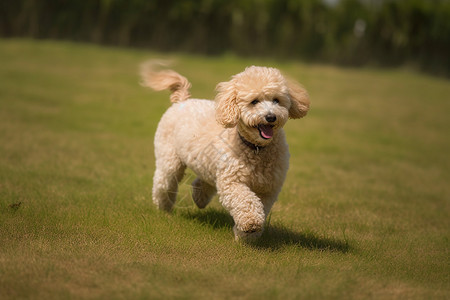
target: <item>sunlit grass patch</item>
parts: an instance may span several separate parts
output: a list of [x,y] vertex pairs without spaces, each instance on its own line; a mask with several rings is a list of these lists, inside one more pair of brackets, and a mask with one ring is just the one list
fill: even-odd
[[[286,299],[311,298],[449,298],[449,274],[450,170],[448,129],[450,125],[448,116],[450,87],[447,81],[399,70],[347,69],[294,62],[257,61],[232,57],[200,57],[154,53],[67,43],[20,40],[0,40],[0,232],[0,297],[7,299],[28,298],[278,298]],[[291,154],[289,172],[278,201],[272,211],[262,238],[254,244],[235,243],[232,231],[233,221],[215,197],[206,209],[200,211],[191,200],[190,184],[196,176],[189,170],[180,185],[177,204],[172,214],[157,211],[151,201],[151,187],[154,168],[153,137],[159,119],[169,105],[168,92],[153,93],[139,86],[138,65],[152,56],[173,58],[176,62],[173,67],[193,83],[193,97],[213,98],[215,85],[253,63],[274,66],[303,83],[311,96],[311,111],[305,119],[289,121],[285,127]]]

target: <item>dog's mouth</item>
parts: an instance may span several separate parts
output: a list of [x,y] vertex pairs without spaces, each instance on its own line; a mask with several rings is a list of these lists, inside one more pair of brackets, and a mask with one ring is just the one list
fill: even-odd
[[257,126],[258,129],[261,137],[264,139],[269,139],[273,137],[273,132],[274,134],[273,128],[274,126],[266,124],[261,124]]

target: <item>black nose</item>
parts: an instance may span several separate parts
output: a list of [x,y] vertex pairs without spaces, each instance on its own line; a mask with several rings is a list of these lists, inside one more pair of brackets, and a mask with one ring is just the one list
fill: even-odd
[[266,121],[270,123],[275,122],[276,120],[276,116],[273,114],[269,114],[265,116]]

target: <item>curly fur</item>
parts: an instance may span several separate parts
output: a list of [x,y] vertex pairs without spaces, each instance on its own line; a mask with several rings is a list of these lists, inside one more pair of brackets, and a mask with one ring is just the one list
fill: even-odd
[[217,193],[221,203],[229,212],[235,221],[234,232],[236,240],[249,240],[260,236],[264,227],[265,220],[280,191],[286,176],[289,163],[289,154],[283,127],[289,118],[296,119],[305,116],[309,108],[309,98],[307,93],[298,83],[286,79],[277,69],[253,66],[232,77],[230,81],[219,83],[216,88],[217,92],[215,102],[197,99],[188,99],[190,84],[186,78],[171,70],[155,71],[148,63],[141,74],[144,85],[157,90],[168,89],[172,91],[171,100],[173,104],[161,118],[155,136],[155,148],[156,168],[153,180],[153,202],[162,210],[170,211],[175,203],[178,186],[187,166],[198,175],[192,184],[194,201],[199,208],[205,208],[213,196]]

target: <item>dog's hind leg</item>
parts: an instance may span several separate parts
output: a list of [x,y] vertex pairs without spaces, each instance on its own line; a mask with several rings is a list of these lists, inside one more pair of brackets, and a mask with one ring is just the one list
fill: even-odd
[[199,178],[197,178],[193,181],[192,186],[192,196],[195,203],[200,209],[204,208],[208,205],[212,198],[216,193],[216,188],[203,181]]
[[153,184],[152,195],[153,201],[161,210],[170,211],[175,203],[178,189],[178,184],[183,178],[186,167],[178,158],[174,157],[173,159],[167,159],[163,162],[157,161],[156,165],[157,165],[153,179]]

